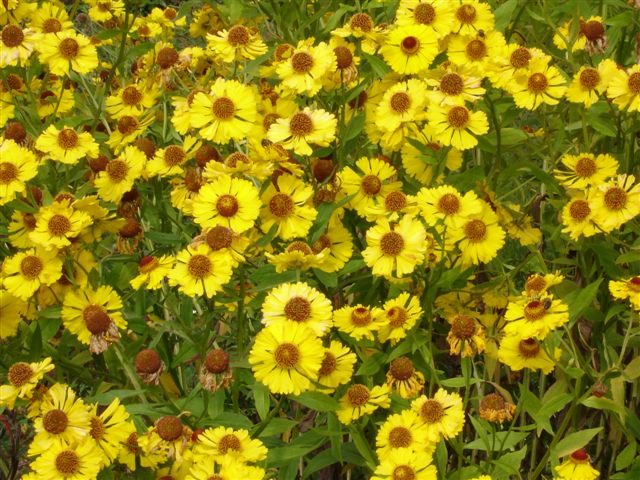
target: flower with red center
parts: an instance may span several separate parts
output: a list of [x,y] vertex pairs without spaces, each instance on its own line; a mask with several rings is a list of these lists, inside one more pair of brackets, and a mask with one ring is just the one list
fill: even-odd
[[144,285],[144,289],[155,290],[161,288],[164,281],[173,267],[174,263],[173,257],[166,255],[157,257],[151,256],[145,256],[140,259],[138,266],[138,275],[130,281],[130,285],[136,290],[140,289]]
[[389,32],[384,45],[380,48],[380,52],[387,64],[391,67],[394,72],[401,74],[414,74],[423,72],[427,70],[434,59],[438,52],[438,45],[431,29],[423,25],[407,25],[403,26],[398,26]]
[[36,36],[34,32],[31,28],[22,28],[18,25],[14,23],[8,23],[3,20],[4,25],[0,33],[0,68],[15,65],[19,66],[28,63],[29,58],[33,52],[35,45]]
[[609,291],[614,298],[622,300],[628,300],[636,311],[640,311],[640,276],[634,276],[625,279],[609,281]]
[[375,307],[370,308],[360,304],[343,307],[335,311],[333,315],[333,323],[337,329],[348,334],[357,340],[365,338],[373,341],[375,332],[382,326],[383,315],[382,309]]
[[597,480],[600,476],[600,472],[591,466],[590,462],[590,458],[585,449],[579,449],[568,456],[564,462],[554,468],[555,475],[557,476],[558,480],[573,480],[577,479],[584,480]]

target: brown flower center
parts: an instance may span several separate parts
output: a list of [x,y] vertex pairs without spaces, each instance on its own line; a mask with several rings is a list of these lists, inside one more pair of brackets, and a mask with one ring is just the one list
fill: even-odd
[[579,449],[571,454],[571,458],[578,463],[584,463],[588,461],[589,457],[589,456],[585,450],[586,449]]
[[279,62],[285,59],[290,57],[294,49],[292,45],[287,43],[283,43],[278,45],[274,53],[275,59]]
[[587,22],[581,22],[581,33],[590,41],[595,41],[599,39],[604,35],[605,31],[604,27],[602,23],[596,20],[591,20]]
[[37,278],[44,269],[44,265],[42,261],[38,256],[30,255],[23,258],[20,264],[20,270],[23,276],[29,280],[33,280]]
[[234,152],[227,157],[224,161],[225,165],[231,168],[237,168],[239,164],[251,165],[251,161],[248,156],[241,152]]
[[368,388],[364,385],[360,384],[355,384],[348,389],[347,393],[347,397],[350,404],[354,407],[361,407],[365,405],[368,401],[370,397],[370,393]]
[[314,60],[312,56],[305,52],[296,52],[291,58],[291,62],[293,70],[297,73],[303,74],[309,72],[312,68],[314,64]]
[[159,371],[162,365],[162,361],[160,356],[155,350],[151,349],[143,349],[137,353],[135,360],[135,364],[136,372],[146,374],[153,374]]
[[479,60],[483,58],[487,55],[487,49],[486,45],[483,41],[478,39],[475,39],[470,41],[467,45],[465,49],[467,55],[470,59],[475,61]]
[[30,365],[24,362],[14,363],[9,369],[8,374],[8,380],[13,386],[18,388],[22,386],[28,382],[31,378],[34,373]]
[[250,40],[250,34],[249,30],[245,26],[239,25],[235,25],[229,29],[228,34],[228,40],[231,46],[235,47],[244,46],[248,44]]
[[413,36],[406,36],[400,43],[401,50],[408,55],[413,55],[418,51],[420,47],[420,43],[419,39]]
[[415,7],[413,12],[416,23],[420,24],[429,25],[433,23],[436,16],[436,12],[432,5],[424,3],[420,3]]
[[143,97],[142,93],[134,86],[128,86],[123,90],[122,95],[122,100],[125,105],[131,106],[138,105],[142,101]]
[[188,262],[187,267],[189,274],[197,279],[201,279],[206,277],[211,274],[212,270],[212,264],[210,259],[206,255],[200,254],[196,254],[191,257]]
[[524,316],[526,320],[531,321],[536,321],[545,316],[546,310],[543,302],[536,300],[530,302],[525,306],[524,311]]
[[529,77],[528,82],[528,88],[531,92],[536,93],[540,93],[545,91],[548,87],[548,81],[545,75],[541,73],[534,73]]
[[58,133],[57,138],[57,142],[60,148],[67,150],[72,149],[77,146],[79,138],[77,134],[73,129],[65,128]]
[[124,446],[127,450],[127,451],[131,453],[136,454],[139,452],[139,448],[137,438],[137,432],[136,434],[135,432],[130,434],[126,441],[124,442]]
[[357,13],[352,16],[350,20],[350,25],[352,29],[358,29],[365,33],[370,32],[373,28],[374,24],[372,18],[368,14],[362,13]]
[[57,435],[62,433],[66,430],[68,423],[68,419],[67,415],[63,410],[57,409],[52,409],[46,413],[43,417],[43,428],[49,433],[53,435]]
[[476,329],[475,321],[472,317],[465,315],[457,315],[452,319],[451,330],[452,334],[457,338],[463,340],[467,340],[472,338],[475,333]]
[[229,120],[234,117],[235,111],[235,105],[233,101],[227,97],[220,97],[215,100],[212,105],[212,111],[215,117],[221,120]]
[[403,307],[399,306],[393,306],[386,312],[388,323],[391,328],[398,328],[403,326],[407,320],[408,316],[407,311]]
[[386,232],[382,237],[380,241],[380,248],[382,252],[386,255],[391,256],[396,256],[400,254],[404,248],[405,243],[403,237],[399,234],[395,232]]
[[226,248],[228,248],[232,245],[233,237],[232,231],[228,228],[223,226],[215,226],[207,232],[206,241],[209,246],[213,251],[217,251]]
[[[27,134],[26,130],[21,123],[16,121],[17,122],[8,122],[5,128],[4,136],[6,140],[10,139],[15,141],[16,143],[21,144],[26,140]],[[2,175],[2,168],[0,163],[0,175]],[[2,181],[0,176],[0,183]]]
[[275,124],[277,120],[282,117],[279,114],[275,113],[269,113],[264,116],[262,124],[265,131],[268,131],[271,126],[271,125]]
[[219,197],[216,203],[216,208],[218,212],[221,216],[229,218],[234,216],[238,212],[239,206],[237,199],[233,195],[226,194]]
[[510,56],[510,63],[513,68],[518,69],[524,68],[528,66],[532,56],[530,52],[527,48],[519,47],[515,50],[514,50]]
[[394,448],[406,448],[410,446],[412,442],[412,436],[411,432],[408,428],[399,426],[400,427],[394,427],[389,433],[389,445]]
[[368,308],[360,306],[353,309],[351,313],[350,318],[352,324],[357,327],[364,327],[370,324],[372,320],[371,312]]
[[57,455],[55,459],[55,465],[56,469],[63,477],[67,477],[75,474],[79,471],[80,467],[80,458],[76,452],[72,450],[64,450]]
[[442,419],[445,415],[445,411],[441,403],[436,400],[431,399],[427,399],[424,403],[420,409],[420,414],[423,420],[427,423],[431,424],[436,423]]
[[202,180],[198,171],[192,168],[187,168],[184,175],[184,184],[187,191],[194,193],[198,193],[202,186]]
[[575,171],[578,176],[585,178],[590,177],[597,172],[597,164],[592,158],[588,157],[581,157],[577,162],[575,166]]
[[464,231],[465,235],[469,241],[477,243],[483,241],[486,237],[487,229],[486,225],[483,221],[478,219],[474,219],[466,223],[464,227]]
[[82,313],[83,319],[87,328],[91,334],[96,335],[102,334],[108,330],[111,324],[111,319],[107,313],[102,307],[95,305],[90,305],[85,307]]
[[449,123],[452,127],[457,128],[462,128],[466,127],[467,123],[469,122],[470,116],[469,112],[466,107],[460,106],[455,106],[449,110],[447,117]]
[[457,74],[453,73],[447,73],[441,78],[440,83],[440,90],[447,95],[455,96],[461,94],[463,91],[464,82],[461,76]]
[[94,440],[99,441],[105,436],[106,430],[104,423],[101,418],[93,416],[90,421],[90,430],[89,434]]
[[43,22],[42,27],[44,33],[56,33],[61,31],[62,29],[62,25],[60,21],[58,19],[54,18],[51,18],[47,19]]
[[440,212],[446,215],[452,215],[456,213],[460,210],[460,201],[458,197],[454,194],[450,193],[446,193],[438,200],[437,207]]
[[139,124],[138,120],[131,116],[123,116],[118,120],[117,129],[121,134],[126,135],[133,133],[137,128]]
[[80,45],[75,39],[71,38],[65,38],[60,42],[59,47],[59,52],[61,56],[68,60],[74,59],[78,56],[80,49]]
[[520,354],[525,358],[532,358],[537,356],[540,351],[540,347],[538,342],[532,338],[527,338],[529,339],[524,339],[519,342],[518,347]]
[[314,253],[319,253],[323,250],[328,248],[329,250],[332,246],[332,243],[330,239],[327,235],[323,234],[324,235],[321,235],[317,241],[312,244],[311,248]]
[[591,209],[587,201],[579,199],[572,202],[569,207],[569,213],[572,219],[576,221],[584,221],[588,217],[591,212]]
[[505,409],[507,405],[505,399],[500,395],[496,393],[491,393],[482,398],[480,405],[480,410],[486,410],[501,411]]
[[241,443],[237,436],[233,434],[228,434],[223,436],[220,440],[218,447],[220,454],[224,455],[231,450],[234,451],[241,451]]
[[19,174],[18,168],[12,163],[6,162],[2,162],[0,165],[0,184],[8,184],[17,179]]
[[291,343],[283,343],[278,346],[274,352],[274,357],[275,361],[280,368],[285,369],[291,369],[295,367],[300,359],[300,352],[297,346]]
[[286,304],[284,308],[284,312],[287,319],[297,322],[304,322],[308,320],[311,316],[312,311],[311,304],[308,300],[302,297],[292,297]]
[[181,437],[183,430],[183,426],[180,419],[175,416],[165,416],[156,421],[156,430],[159,436],[164,440],[170,442],[174,441]]
[[410,108],[411,104],[411,98],[407,93],[403,92],[394,93],[390,99],[390,106],[393,111],[397,113],[401,114],[405,112]]
[[631,278],[628,282],[628,286],[632,291],[636,292],[640,292],[640,276],[638,276]]
[[156,62],[162,69],[167,69],[174,65],[178,60],[179,56],[176,50],[172,47],[164,47],[158,52]]
[[327,351],[322,361],[321,366],[319,372],[319,377],[327,376],[334,372],[337,366],[337,361],[335,357],[332,353]]
[[353,56],[351,52],[348,47],[342,46],[337,46],[334,50],[334,54],[336,55],[337,63],[337,67],[340,69],[344,69],[350,67],[353,63]]
[[596,69],[592,68],[586,68],[580,73],[579,77],[579,81],[582,87],[586,89],[591,90],[595,88],[599,84],[601,79],[599,73]]
[[392,480],[415,480],[416,476],[415,471],[410,466],[406,465],[399,465],[394,468],[392,475]]
[[271,213],[275,216],[279,218],[285,218],[289,216],[293,211],[294,207],[294,202],[289,195],[282,193],[277,193],[270,199],[269,204],[269,208]]
[[303,137],[312,133],[314,128],[312,119],[309,115],[305,113],[300,112],[295,114],[294,114],[290,120],[289,125],[290,130],[293,135],[299,136]]
[[217,374],[224,372],[229,368],[229,362],[230,358],[228,353],[221,349],[214,349],[209,351],[205,359],[204,364],[206,368],[210,373]]
[[391,362],[389,370],[394,379],[401,381],[405,381],[412,377],[414,373],[415,369],[412,361],[407,357],[401,356]]
[[625,190],[619,187],[610,187],[606,192],[604,196],[604,202],[607,207],[611,210],[615,210],[615,211],[623,209],[627,203],[627,194]]
[[71,228],[71,222],[66,216],[58,214],[54,214],[49,220],[47,224],[49,233],[53,236],[64,236]]
[[129,168],[126,162],[119,159],[115,159],[110,161],[107,165],[105,169],[106,173],[113,182],[118,183],[126,179]]
[[361,188],[364,194],[371,196],[375,196],[380,192],[382,185],[381,181],[378,176],[374,175],[367,175],[362,178],[361,184]]
[[543,291],[546,287],[546,283],[545,279],[541,276],[536,274],[528,278],[525,285],[525,290],[532,292],[539,292]]
[[627,82],[630,92],[636,95],[640,93],[640,72],[636,72],[632,74],[631,74]]
[[16,25],[12,24],[8,24],[2,29],[1,36],[2,41],[6,47],[11,48],[17,47],[22,44],[24,38],[24,34],[21,28]]
[[24,215],[23,213],[23,221],[24,225],[27,230],[32,231],[35,229],[37,223],[36,219],[34,215],[29,213],[25,213]]
[[395,212],[399,211],[406,207],[407,205],[406,195],[402,192],[398,191],[394,191],[389,193],[385,198],[384,203],[385,203],[385,207],[388,211]]
[[468,4],[464,4],[457,9],[456,13],[456,17],[460,23],[465,24],[472,24],[476,20],[477,14],[476,9],[472,5]]

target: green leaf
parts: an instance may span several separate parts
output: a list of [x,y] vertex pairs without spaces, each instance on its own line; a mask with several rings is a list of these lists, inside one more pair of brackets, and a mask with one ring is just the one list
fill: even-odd
[[385,361],[385,353],[375,353],[365,359],[360,367],[356,373],[356,375],[364,375],[369,376],[374,374],[380,371]]
[[581,404],[593,409],[613,411],[623,417],[625,414],[624,405],[619,405],[611,399],[607,398],[599,398],[594,396],[590,396],[582,401]]
[[347,204],[351,199],[355,197],[355,193],[344,198],[337,202],[331,203],[322,203],[317,207],[318,213],[314,225],[311,230],[309,241],[310,244],[316,242],[325,231],[333,213],[337,209]]
[[552,456],[559,457],[563,457],[571,454],[572,453],[588,444],[604,427],[598,427],[584,430],[567,435],[562,440],[557,443],[552,452]]
[[322,412],[336,411],[339,407],[339,403],[334,399],[328,395],[317,392],[305,392],[300,395],[291,397],[291,399],[309,408]]
[[373,72],[376,77],[381,78],[391,71],[390,67],[381,59],[379,57],[362,52],[361,57],[370,65]]
[[638,357],[633,358],[629,364],[625,368],[623,372],[624,377],[627,381],[631,382],[640,377],[640,356],[636,356]]
[[601,278],[581,289],[575,290],[566,296],[565,300],[569,307],[569,314],[570,322],[572,322],[579,318],[592,303],[596,296],[600,285],[603,279]]
[[252,386],[253,394],[256,410],[261,420],[264,420],[267,415],[268,415],[270,406],[270,397],[268,388],[264,384],[257,382]]
[[530,435],[530,432],[506,431],[496,432],[489,440],[489,445],[486,445],[482,439],[477,439],[464,445],[464,449],[472,450],[491,451],[499,451],[500,446],[502,445],[502,450],[508,450],[512,448]]
[[287,419],[283,418],[273,418],[259,435],[261,437],[280,435],[294,428],[299,423],[294,420]]
[[617,471],[623,470],[629,467],[633,462],[636,457],[637,442],[632,441],[620,452],[616,458],[615,462],[615,466]]
[[338,286],[338,277],[336,272],[331,272],[331,273],[323,271],[319,269],[313,268],[312,270],[322,285],[327,287],[334,288]]
[[522,462],[526,455],[527,450],[527,445],[514,452],[510,452],[491,462],[496,466],[498,471],[504,472],[506,476],[500,474],[496,472],[492,476],[495,480],[499,480],[501,478],[512,478],[520,473],[520,467]]
[[504,30],[509,24],[512,16],[518,4],[518,0],[507,0],[507,1],[495,9],[494,13],[495,19],[495,30]]
[[352,439],[358,451],[363,457],[370,468],[374,469],[377,462],[374,454],[369,443],[365,438],[361,430],[356,427],[352,425],[348,428],[352,438]]

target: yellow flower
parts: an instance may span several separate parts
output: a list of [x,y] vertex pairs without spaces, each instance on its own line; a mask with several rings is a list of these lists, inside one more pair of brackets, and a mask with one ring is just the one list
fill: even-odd
[[500,53],[504,50],[506,42],[503,35],[500,32],[494,31],[493,32],[468,36],[453,36],[448,44],[447,55],[450,62],[459,67],[464,67],[469,73],[479,77],[484,77],[493,66],[494,58],[499,57]]
[[4,25],[1,32],[0,51],[0,67],[2,68],[13,65],[22,65],[26,64],[34,49],[37,38],[34,31],[30,28],[22,29],[20,26],[13,23],[9,23]]
[[332,304],[328,298],[317,290],[302,282],[293,284],[287,283],[274,288],[268,293],[262,305],[262,323],[267,326],[275,323],[288,322],[305,323],[318,336],[324,335],[331,327]]
[[447,105],[443,106],[431,105],[427,114],[427,118],[435,139],[440,142],[445,146],[452,146],[460,150],[466,150],[472,148],[477,145],[478,141],[476,137],[487,133],[489,129],[489,125],[485,113],[481,111],[475,112],[471,111],[464,106],[458,105]]
[[313,97],[319,91],[322,86],[322,80],[327,74],[336,70],[336,57],[332,49],[326,43],[322,42],[316,46],[311,45],[312,39],[300,41],[289,57],[283,60],[276,68],[276,72],[281,81],[282,86],[293,91],[298,94],[305,94]]
[[62,264],[62,260],[58,258],[56,250],[32,249],[19,252],[5,260],[2,271],[4,288],[13,295],[25,301],[30,299],[41,286],[48,286],[56,282],[61,277]]
[[112,0],[105,2],[98,0],[86,0],[90,7],[88,13],[92,21],[97,22],[105,22],[110,20],[114,17],[119,18],[123,16],[125,12],[125,6],[123,0]]
[[47,357],[43,361],[30,363],[22,362],[17,362],[10,366],[7,375],[8,385],[0,385],[0,406],[7,407],[13,410],[16,399],[31,399],[38,384],[42,379],[46,373],[54,369],[51,358]]
[[454,16],[454,11],[447,0],[401,0],[396,13],[396,24],[400,26],[409,25],[421,25],[425,26],[438,38],[443,38],[451,32]]
[[35,148],[41,151],[49,158],[64,164],[76,164],[78,160],[87,156],[94,158],[98,156],[99,152],[99,146],[89,132],[84,132],[78,133],[73,129],[69,127],[64,127],[60,130],[53,125],[51,125],[37,138]]
[[183,141],[182,145],[176,144],[172,144],[156,151],[155,155],[146,165],[146,175],[153,176],[169,177],[183,174],[185,170],[181,167],[193,157],[202,143],[195,138],[190,136],[186,136]]
[[55,33],[47,34],[42,37],[37,45],[40,62],[48,66],[51,73],[63,76],[68,75],[70,70],[82,74],[92,72],[98,65],[98,58],[96,48],[91,42],[89,38],[77,33],[73,30],[66,30]]
[[534,338],[542,341],[551,331],[556,329],[569,321],[568,306],[560,300],[554,299],[550,296],[545,296],[538,299],[529,300],[527,299],[510,302],[505,313],[505,320],[508,322],[504,328],[505,333],[523,338]]
[[634,309],[640,311],[640,276],[636,276],[617,281],[609,281],[609,289],[613,298],[625,300],[628,299],[632,305]]
[[146,162],[146,156],[138,148],[131,146],[127,146],[117,157],[108,161],[104,170],[99,172],[94,182],[99,197],[104,200],[116,203],[120,201],[123,195],[132,189],[135,181],[142,176]]
[[261,37],[258,28],[250,28],[238,24],[231,27],[227,30],[223,29],[214,34],[207,34],[208,48],[225,63],[231,63],[235,61],[250,60],[254,59],[266,53],[268,49]]
[[632,175],[619,175],[618,177],[589,191],[589,203],[592,207],[594,212],[594,220],[605,232],[609,232],[620,227],[626,222],[640,215],[640,184],[635,184],[635,177]]
[[414,134],[412,139],[420,144],[420,149],[408,141],[403,144],[401,151],[402,159],[402,165],[406,173],[415,178],[423,185],[427,185],[431,184],[436,173],[435,169],[443,162],[448,170],[456,170],[460,168],[463,160],[462,156],[462,152],[455,148],[445,148],[440,142],[436,140],[430,127],[427,124],[422,131]]
[[321,109],[312,110],[306,106],[302,111],[295,113],[289,118],[279,118],[271,125],[267,134],[267,139],[273,142],[281,143],[286,148],[294,152],[299,155],[311,155],[313,151],[309,144],[325,147],[329,146],[335,138],[337,120],[333,114]]
[[607,95],[619,108],[631,111],[640,111],[640,65],[636,65],[626,70],[610,70],[611,77],[607,89]]
[[406,332],[412,328],[421,316],[423,312],[419,300],[415,297],[405,292],[392,299],[385,302],[383,307],[384,313],[382,317],[382,321],[377,334],[380,341],[385,343],[388,339],[393,345],[394,344],[406,337]]
[[194,457],[211,458],[216,462],[225,463],[235,462],[248,463],[260,462],[266,458],[267,454],[267,449],[259,439],[251,439],[249,432],[243,429],[235,430],[231,428],[221,426],[214,428],[208,428],[198,435],[197,443],[194,449]]
[[220,464],[213,459],[201,457],[191,466],[189,474],[184,480],[200,480],[213,478],[217,480],[235,480],[239,479],[246,480],[264,480],[265,472],[262,468],[249,466],[239,462],[233,463],[224,463]]
[[75,392],[67,385],[56,383],[48,391],[42,400],[38,417],[34,421],[35,436],[30,444],[28,452],[29,456],[39,455],[52,449],[80,442],[86,437],[90,430],[90,413],[87,407],[81,399],[76,397]]
[[386,375],[386,383],[401,397],[406,399],[415,397],[423,390],[425,381],[423,374],[415,368],[413,362],[407,356],[401,356],[393,360],[390,365]]
[[342,269],[346,263],[351,258],[353,251],[353,243],[351,235],[338,218],[335,215],[329,222],[327,229],[311,246],[312,251],[315,253],[327,252],[325,256],[320,262],[319,269],[326,272],[336,272]]
[[393,453],[404,453],[409,454],[416,453],[424,455],[430,446],[427,440],[427,429],[421,421],[417,413],[412,410],[404,410],[399,413],[390,415],[380,427],[376,437],[376,452],[380,461],[386,461]]
[[[7,125],[7,122],[15,116],[15,106],[13,102],[14,98],[10,90],[4,90],[4,85],[0,84],[0,129],[6,126],[8,127],[11,125],[20,125],[12,122],[11,124]],[[5,137],[6,139],[6,132]]]
[[203,295],[210,298],[220,291],[225,284],[231,279],[232,271],[232,263],[227,255],[223,253],[213,252],[207,244],[201,244],[195,247],[188,247],[177,254],[175,265],[169,275],[169,285],[178,286],[179,291],[188,296],[194,297]]
[[160,288],[174,265],[174,259],[170,256],[164,255],[159,257],[150,256],[146,256],[141,259],[138,266],[139,274],[130,281],[130,285],[136,290],[140,289],[144,284],[146,289],[152,290]]
[[541,104],[557,105],[564,95],[567,88],[564,78],[559,70],[555,67],[549,66],[547,60],[542,58],[533,58],[530,62],[527,72],[518,77],[517,82],[512,91],[513,97],[517,107],[535,111]]
[[398,83],[387,90],[382,99],[375,112],[375,122],[377,127],[384,132],[392,132],[409,122],[415,122],[424,120],[424,113],[427,101],[426,92],[426,86],[423,81],[416,79],[412,79]]
[[362,384],[352,384],[345,394],[340,400],[340,407],[336,414],[341,423],[348,425],[365,415],[371,414],[380,407],[385,408],[389,408],[390,404],[390,387],[386,384],[379,386],[375,386],[370,389],[366,386]]
[[476,0],[459,0],[459,6],[455,9],[454,24],[451,31],[460,35],[473,35],[480,31],[487,32],[491,32],[494,28],[494,16],[489,4]]
[[365,338],[370,340],[374,340],[374,333],[379,329],[382,324],[382,310],[376,307],[370,308],[360,304],[350,306],[345,306],[337,310],[333,314],[333,323],[338,330],[346,333],[357,340]]
[[99,472],[103,463],[103,457],[101,452],[91,440],[85,439],[75,444],[55,443],[49,448],[43,451],[41,455],[33,461],[31,467],[39,480],[57,480],[62,478],[72,480],[88,480],[97,478]]
[[582,236],[589,237],[601,232],[602,230],[596,223],[593,208],[590,201],[581,195],[572,198],[563,208],[561,216],[564,227],[562,233],[568,233],[572,240],[577,241]]
[[[43,119],[50,115],[56,114],[62,116],[62,114],[69,112],[75,107],[74,88],[72,84],[66,87],[63,81],[55,81],[49,85],[45,91],[41,94],[36,105],[39,117]],[[33,83],[38,84],[35,80]]]
[[94,404],[91,408],[90,429],[89,434],[103,453],[104,460],[103,464],[107,466],[116,459],[123,444],[131,433],[135,432],[135,427],[129,420],[129,415],[124,406],[120,404],[120,402],[116,397],[98,416],[98,404]]
[[489,422],[493,422],[502,424],[505,420],[507,421],[512,420],[516,407],[512,402],[507,400],[500,393],[492,393],[484,396],[480,401],[478,411],[481,418]]
[[36,218],[36,226],[34,231],[30,232],[29,237],[35,244],[43,247],[47,250],[58,249],[71,245],[71,240],[79,236],[85,228],[89,226],[92,222],[91,218],[86,212],[74,210],[69,204],[69,200],[64,200],[41,208]]
[[350,167],[344,168],[339,174],[339,180],[346,196],[353,196],[348,203],[349,206],[357,211],[361,216],[365,216],[368,210],[375,207],[379,202],[383,201],[384,197],[393,191],[397,191],[401,190],[402,185],[396,178],[397,172],[393,166],[379,158],[372,158],[362,157],[355,162],[355,170]]
[[392,452],[385,458],[380,458],[381,462],[376,468],[370,480],[401,480],[405,479],[420,480],[437,480],[437,471],[435,466],[431,464],[432,460],[432,456],[421,452],[409,452],[405,449]]
[[482,86],[482,78],[474,75],[467,71],[466,67],[451,64],[444,68],[441,67],[431,72],[426,81],[428,85],[434,88],[428,94],[431,103],[440,105],[444,104],[457,105],[465,105],[465,101],[473,103],[480,99],[484,95],[485,90]]
[[452,230],[448,240],[457,243],[461,261],[463,265],[476,265],[480,263],[487,263],[496,257],[499,250],[503,247],[505,240],[505,233],[498,223],[498,217],[484,201],[481,212],[468,218],[461,224],[460,228]]
[[613,60],[603,60],[596,68],[585,66],[581,67],[575,75],[566,92],[566,99],[573,103],[582,103],[586,107],[590,107],[600,99],[600,95],[606,91],[611,79],[616,77],[617,71],[617,66]]
[[482,205],[474,192],[470,191],[463,195],[452,186],[443,185],[435,188],[422,188],[418,193],[417,197],[418,203],[421,209],[422,216],[428,225],[435,226],[439,221],[443,221],[448,228],[459,228],[470,217],[479,214],[482,210]]
[[547,354],[543,349],[540,343],[534,338],[524,338],[519,335],[507,335],[501,340],[498,352],[498,357],[501,362],[508,366],[514,371],[518,371],[527,368],[533,370],[540,370],[545,374],[551,373],[555,367],[555,363]]
[[198,92],[193,99],[189,112],[191,126],[198,129],[200,134],[203,138],[223,145],[231,140],[239,140],[244,138],[250,133],[257,116],[256,105],[257,101],[254,89],[235,80],[226,80],[222,78],[218,78],[211,88],[209,94]]
[[283,174],[262,193],[261,229],[264,233],[268,233],[276,225],[276,235],[284,240],[306,236],[317,215],[317,210],[307,204],[313,194],[313,188],[292,175]]
[[272,393],[291,394],[297,395],[310,389],[313,381],[317,380],[324,353],[324,349],[321,341],[307,325],[289,321],[282,321],[267,326],[256,335],[255,342],[250,352],[249,361],[256,379],[267,386]]
[[125,116],[139,117],[148,109],[153,106],[159,93],[158,90],[134,83],[122,87],[106,99],[106,111],[113,119],[119,119]]
[[120,336],[119,329],[124,329],[128,325],[121,312],[123,307],[122,300],[110,286],[100,286],[95,290],[87,287],[81,290],[70,291],[65,297],[61,314],[64,325],[82,343],[89,346],[90,353],[102,353],[114,342],[119,340]]
[[318,374],[317,385],[312,386],[312,390],[318,390],[327,393],[335,391],[338,386],[348,383],[352,379],[353,368],[357,360],[356,355],[347,347],[336,341],[331,341],[330,346],[326,348]]
[[0,323],[0,341],[13,336],[17,333],[22,316],[26,315],[29,309],[29,306],[26,301],[20,299],[4,290],[0,290],[0,318],[3,320]]
[[433,30],[423,25],[407,25],[405,26],[398,26],[389,32],[383,46],[380,49],[380,53],[386,62],[396,73],[408,75],[424,72],[428,69],[438,52],[438,45],[436,39],[433,34]]
[[33,152],[19,145],[12,140],[3,140],[0,144],[0,205],[4,205],[14,199],[17,195],[25,192],[26,188],[26,183],[37,175],[38,169],[38,162]]
[[365,262],[372,270],[374,276],[393,276],[400,277],[412,273],[418,264],[422,263],[426,249],[425,241],[426,232],[421,222],[405,215],[398,223],[392,226],[386,219],[379,220],[377,224],[370,228],[366,234],[367,248],[361,253]]
[[451,317],[447,316],[446,320],[451,326],[447,337],[447,341],[450,346],[450,355],[460,355],[463,357],[470,357],[485,350],[485,335],[483,327],[470,315],[462,314],[458,314]]
[[141,118],[137,118],[133,116],[125,115],[119,118],[116,127],[112,131],[110,136],[106,143],[116,154],[128,145],[139,139],[153,122],[155,118],[153,114],[149,114]]
[[312,268],[319,268],[327,253],[326,251],[314,252],[310,246],[305,241],[295,240],[287,245],[284,251],[274,254],[266,251],[265,256],[268,262],[276,267],[276,272],[281,273],[287,270],[294,269],[302,271]]
[[563,463],[555,467],[554,471],[557,476],[558,480],[595,480],[600,477],[600,472],[598,471],[590,465],[590,458],[584,449],[579,449],[571,454]]
[[495,87],[504,89],[509,92],[512,92],[516,79],[526,73],[532,58],[541,58],[548,63],[551,58],[538,48],[528,48],[516,43],[511,43],[504,46],[500,54],[495,56],[492,61],[487,67],[487,75]]
[[203,230],[202,234],[194,239],[192,243],[193,246],[202,241],[206,243],[212,251],[224,256],[231,262],[233,269],[244,261],[243,253],[247,248],[252,240],[245,234],[239,234],[226,227],[218,225],[207,230]]
[[559,170],[554,170],[554,176],[558,179],[561,184],[567,188],[582,190],[590,186],[597,186],[606,182],[607,179],[616,175],[619,164],[617,160],[608,154],[602,154],[596,155],[589,153],[584,153],[577,155],[564,155],[561,159],[561,163],[570,170],[569,171]]
[[[558,272],[554,272],[543,275],[537,274],[530,275],[525,282],[525,289],[523,293],[524,296],[535,298],[546,292],[552,287],[561,283],[565,278]],[[507,304],[501,305],[498,308],[504,308]]]
[[43,34],[52,33],[57,33],[63,31],[68,30],[73,28],[73,23],[70,21],[69,16],[63,5],[55,3],[43,2],[31,16],[30,27],[36,31]]
[[456,436],[462,429],[464,425],[464,412],[462,402],[462,398],[456,393],[449,393],[440,387],[431,399],[423,395],[412,402],[411,409],[419,415],[421,423],[425,425],[427,429],[426,435],[428,440],[433,443],[437,443],[443,438],[448,439]]
[[365,13],[356,13],[350,17],[349,21],[341,28],[335,29],[330,33],[334,36],[338,36],[343,38],[354,37],[361,40],[361,48],[363,52],[372,55],[375,53],[379,46],[383,37],[383,27],[375,25],[371,16]]

